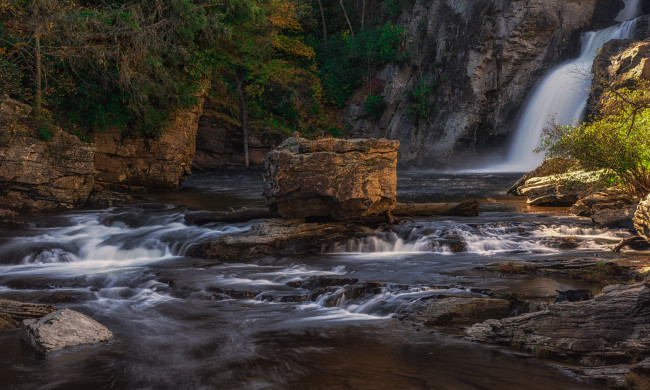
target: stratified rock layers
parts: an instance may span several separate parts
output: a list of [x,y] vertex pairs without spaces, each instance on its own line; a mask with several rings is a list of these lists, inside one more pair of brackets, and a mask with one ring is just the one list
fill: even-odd
[[349,140],[329,139],[312,141],[301,138],[289,138],[267,155],[264,165],[264,194],[271,209],[277,209],[279,215],[285,218],[306,217],[329,217],[339,220],[343,220],[372,215],[377,215],[391,211],[396,206],[396,173],[398,141],[370,139],[357,139]]

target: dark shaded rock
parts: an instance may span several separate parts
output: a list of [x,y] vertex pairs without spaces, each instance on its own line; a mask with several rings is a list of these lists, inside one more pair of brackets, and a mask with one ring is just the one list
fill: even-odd
[[93,344],[109,340],[113,338],[113,334],[109,329],[87,316],[69,309],[63,309],[47,315],[39,319],[25,320],[22,326],[23,332],[22,337],[25,342],[41,353],[46,355],[52,352],[75,346],[87,344]]
[[360,225],[340,222],[328,223],[306,223],[302,220],[287,220],[275,219],[262,223],[253,225],[250,230],[243,233],[224,236],[216,240],[196,244],[188,250],[187,255],[200,258],[217,259],[225,261],[243,261],[276,255],[320,252],[324,246],[356,237],[371,234],[373,231]]
[[559,293],[554,302],[554,303],[567,302],[574,302],[585,301],[593,298],[593,294],[590,290],[582,289],[575,290],[567,290],[565,291],[555,290]]
[[427,325],[436,325],[463,324],[468,325],[488,319],[493,318],[501,318],[506,317],[511,314],[512,309],[510,301],[504,299],[448,297],[447,298],[429,301],[422,311],[416,314],[415,318]]
[[396,203],[396,161],[399,142],[382,139],[357,139],[349,140],[331,139],[312,141],[301,138],[289,138],[268,154],[264,164],[264,195],[270,208],[284,218],[307,217],[325,217],[342,220],[382,214],[392,210]]
[[549,358],[564,359],[570,358],[581,364],[581,374],[594,376],[603,375],[617,382],[621,383],[629,368],[619,366],[633,364],[633,356],[643,359],[650,354],[650,291],[646,285],[650,283],[648,277],[644,282],[631,285],[613,285],[604,288],[602,294],[590,300],[579,302],[567,302],[560,304],[552,304],[545,310],[499,320],[493,319],[472,326],[465,331],[467,337],[478,341],[517,347]]
[[466,201],[454,203],[398,203],[392,213],[396,215],[423,216],[443,215],[454,216],[475,216],[479,214],[479,206],[478,201],[472,200],[470,201]]
[[20,322],[7,314],[4,313],[0,313],[0,330],[5,330],[12,329],[16,328],[20,326]]
[[357,278],[334,277],[326,276],[313,276],[308,279],[299,283],[296,287],[313,290],[314,289],[324,287],[341,286],[352,285],[358,282]]
[[194,225],[201,226],[209,223],[220,222],[229,223],[246,222],[257,219],[266,219],[279,217],[278,216],[277,212],[268,210],[267,208],[243,208],[239,210],[211,212],[212,211],[202,211],[188,212],[185,216],[185,223],[189,225]]

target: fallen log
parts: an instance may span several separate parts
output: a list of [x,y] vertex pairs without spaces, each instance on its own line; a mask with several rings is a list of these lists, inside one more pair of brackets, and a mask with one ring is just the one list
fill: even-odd
[[432,216],[436,215],[455,216],[475,216],[479,214],[479,208],[478,201],[474,200],[467,201],[452,203],[397,203],[396,207],[392,210],[392,214],[397,215],[420,216]]
[[624,239],[611,249],[616,253],[620,252],[624,247],[629,247],[634,250],[646,250],[650,248],[650,244],[646,240],[639,236],[636,236]]
[[21,321],[25,319],[39,318],[52,312],[56,311],[56,307],[51,305],[28,303],[10,300],[0,299],[0,313],[10,317],[17,321]]
[[201,226],[209,223],[218,222],[231,223],[246,222],[257,219],[267,219],[277,217],[277,212],[264,208],[242,208],[242,209],[230,211],[215,211],[217,212],[204,211],[190,212],[185,217],[186,224]]

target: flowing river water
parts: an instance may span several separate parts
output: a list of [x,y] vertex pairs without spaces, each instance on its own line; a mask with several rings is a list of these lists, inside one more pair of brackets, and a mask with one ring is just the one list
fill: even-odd
[[[401,321],[397,317],[413,304],[440,295],[480,296],[480,290],[513,291],[539,297],[553,297],[555,289],[585,288],[579,281],[539,276],[504,277],[475,269],[488,263],[560,256],[600,255],[630,232],[595,227],[587,220],[544,209],[527,209],[521,200],[505,197],[505,190],[518,176],[510,174],[461,175],[400,171],[397,189],[403,201],[453,201],[461,199],[481,199],[481,214],[476,217],[433,217],[395,227],[393,232],[378,232],[375,236],[331,245],[323,254],[266,259],[241,263],[208,261],[183,255],[195,243],[249,229],[252,223],[225,224],[215,223],[199,227],[186,225],[184,217],[189,209],[223,210],[232,207],[263,204],[259,173],[205,173],[191,176],[181,192],[153,195],[152,203],[97,210],[88,210],[28,217],[28,229],[0,231],[0,298],[27,300],[55,299],[59,308],[67,307],[87,314],[109,327],[117,335],[113,342],[41,358],[19,341],[19,330],[0,332],[0,389],[88,389],[93,388],[190,389],[598,389],[598,384],[582,382],[563,369],[513,352],[467,341],[456,335]],[[295,285],[314,276],[352,278],[379,285],[375,291],[347,300],[337,290],[309,299],[309,292]],[[576,241],[578,247],[565,251],[559,245],[566,236]],[[466,251],[453,253],[449,243],[461,241]]]

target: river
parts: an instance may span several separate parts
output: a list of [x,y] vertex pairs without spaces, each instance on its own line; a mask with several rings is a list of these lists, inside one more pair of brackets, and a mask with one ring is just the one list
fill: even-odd
[[[564,369],[515,352],[466,341],[456,333],[400,321],[397,317],[417,301],[441,295],[480,296],[479,290],[514,291],[543,299],[552,299],[556,289],[599,287],[573,280],[539,276],[502,277],[476,268],[497,261],[517,261],[541,257],[602,254],[629,232],[593,227],[589,221],[555,210],[526,208],[521,199],[505,197],[505,189],[518,178],[512,174],[448,174],[420,171],[399,171],[398,190],[402,201],[432,201],[481,199],[480,216],[422,218],[368,238],[342,242],[317,255],[298,255],[241,263],[211,261],[184,256],[194,243],[250,229],[251,223],[186,226],[184,216],[189,209],[223,210],[232,207],[263,204],[260,173],[203,173],[191,176],[180,192],[149,195],[151,203],[99,210],[86,210],[26,217],[29,229],[0,231],[0,298],[55,301],[57,306],[84,312],[112,329],[116,341],[41,358],[19,341],[19,330],[0,332],[0,388],[13,389],[326,389],[598,389],[599,385],[583,382]],[[294,285],[315,276],[351,278],[380,285],[376,292],[347,300],[332,291],[309,300],[309,292]],[[572,237],[578,248],[563,250],[557,246],[566,237]],[[466,251],[453,253],[450,242],[462,241]]]

